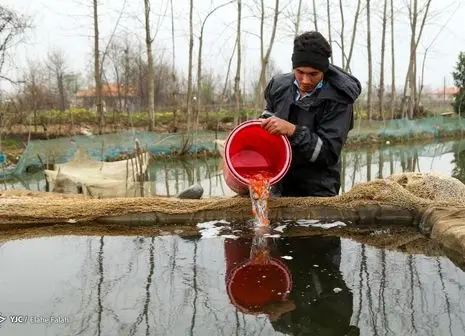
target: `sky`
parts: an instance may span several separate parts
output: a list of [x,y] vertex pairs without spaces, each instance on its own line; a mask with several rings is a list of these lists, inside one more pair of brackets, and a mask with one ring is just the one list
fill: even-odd
[[[3,0],[2,5],[30,17],[33,26],[21,43],[13,49],[6,68],[8,76],[20,80],[28,61],[42,61],[51,50],[63,50],[70,71],[82,73],[87,80],[92,76],[93,31],[92,22],[92,0]],[[460,51],[465,51],[465,26],[462,21],[465,16],[465,0],[432,0],[431,14],[427,21],[418,50],[419,77],[426,49],[424,80],[426,86],[436,88],[453,85],[451,74]],[[216,76],[225,77],[228,62],[234,47],[237,11],[234,2],[219,9],[205,21],[204,40],[202,56],[204,71],[213,71]],[[101,43],[104,47],[113,33],[116,38],[128,36],[131,41],[144,41],[144,16],[143,1],[117,0],[99,0]],[[257,17],[258,10],[254,0],[243,0],[243,73],[248,88],[259,77],[259,21]],[[293,19],[288,18],[296,12],[297,0],[281,0],[281,4],[286,6],[281,15],[275,42],[270,56],[278,70],[287,71],[291,70],[291,60],[293,32],[291,28]],[[410,36],[407,13],[407,0],[395,0],[395,16],[396,79],[398,88],[403,86],[408,65]],[[155,57],[170,62],[172,58],[170,9],[168,0],[152,0],[152,30],[155,35]],[[174,0],[176,68],[187,78],[188,59],[189,1],[184,0]],[[368,77],[367,63],[366,10],[361,13],[356,36],[354,54],[351,67],[353,73],[365,85]],[[372,13],[373,73],[375,84],[379,81],[380,65],[382,0],[372,0]],[[209,12],[216,7],[229,1],[209,0],[194,0],[194,24],[195,44],[194,75],[196,70],[200,26]],[[345,0],[344,9],[346,46],[350,44],[356,1]],[[331,0],[332,39],[340,40],[341,22],[338,1]],[[328,32],[325,0],[317,0],[318,28],[328,38]],[[271,15],[275,0],[265,0],[269,15],[265,28],[266,48],[270,37]],[[300,31],[314,29],[311,13],[307,11],[302,15]],[[387,84],[391,81],[390,45],[387,45],[385,70]],[[341,53],[337,43],[333,43],[334,64],[341,65]],[[418,0],[420,8],[427,1]],[[231,78],[235,70],[235,61],[233,61]],[[6,82],[1,82],[1,88],[5,88]],[[311,1],[303,1],[308,7]]]

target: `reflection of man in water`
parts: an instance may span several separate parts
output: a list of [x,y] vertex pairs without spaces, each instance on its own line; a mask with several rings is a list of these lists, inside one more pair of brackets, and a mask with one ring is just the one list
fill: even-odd
[[[282,263],[291,276],[291,284],[290,293],[280,299],[268,302],[248,313],[264,313],[268,315],[275,330],[284,333],[294,335],[359,335],[358,328],[349,325],[352,314],[353,298],[352,294],[346,285],[339,270],[341,254],[341,246],[339,237],[317,237],[307,237],[281,238],[270,243],[270,255]],[[227,267],[227,287],[231,288],[230,283],[235,280],[230,276],[233,270],[241,264],[238,260],[242,258],[242,263],[247,261],[252,246],[251,239],[242,238],[235,240],[226,240],[225,251]],[[249,277],[240,281],[248,281],[249,293],[263,292],[263,288],[257,287],[257,277]],[[235,300],[234,293],[228,292],[232,301],[239,305]],[[289,256],[293,259],[283,259],[282,256]],[[244,311],[244,307],[238,307],[239,310]],[[256,302],[257,298],[250,298]],[[280,287],[279,283],[274,287]],[[268,290],[274,290],[271,286]],[[263,276],[268,276],[264,272]],[[244,306],[244,302],[240,303]]]

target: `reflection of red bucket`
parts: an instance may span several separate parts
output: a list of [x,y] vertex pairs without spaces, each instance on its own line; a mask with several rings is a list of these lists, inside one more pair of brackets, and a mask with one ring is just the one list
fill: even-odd
[[262,308],[267,304],[286,300],[292,288],[292,280],[290,272],[284,263],[275,258],[271,258],[267,264],[254,264],[252,260],[248,260],[235,268],[229,273],[226,280],[227,286],[227,293],[232,303],[241,311],[247,313],[260,313]]
[[243,123],[236,127],[229,135],[225,143],[225,164],[223,170],[225,181],[232,190],[240,194],[244,194],[248,192],[248,182],[249,178],[259,173],[270,179],[270,184],[272,185],[280,181],[287,172],[291,162],[292,152],[289,140],[285,136],[279,135],[274,135],[262,128],[260,120],[251,120]]

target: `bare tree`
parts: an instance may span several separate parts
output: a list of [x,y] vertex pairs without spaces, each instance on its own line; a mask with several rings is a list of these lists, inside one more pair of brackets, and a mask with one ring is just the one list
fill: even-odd
[[384,121],[385,120],[384,109],[384,95],[385,89],[384,78],[385,72],[384,74],[385,68],[385,58],[386,36],[387,14],[387,1],[389,0],[384,0],[383,3],[382,29],[381,50],[380,78],[379,89],[378,95],[379,97],[379,112]]
[[[328,40],[331,47],[332,47],[332,37],[331,18],[331,7],[330,0],[326,0],[327,17],[328,35]],[[334,62],[333,55],[332,53],[331,55],[331,63],[333,63]]]
[[130,85],[131,67],[129,52],[130,52],[130,47],[129,40],[127,39],[125,40],[124,55],[124,104],[123,108],[128,114],[128,119],[132,128],[132,115],[130,111],[128,100],[129,90]]
[[0,80],[6,80],[10,82],[15,82],[3,74],[3,70],[8,54],[10,50],[23,36],[26,30],[30,28],[30,25],[27,18],[5,7],[0,4]]
[[371,13],[370,4],[371,0],[366,0],[367,22],[367,42],[368,64],[368,82],[367,99],[368,119],[372,121],[372,84],[373,86],[372,77],[373,72],[372,67],[372,59],[371,36]]
[[193,34],[193,1],[195,0],[190,0],[189,3],[189,51],[188,72],[187,95],[187,130],[190,131],[192,127],[192,99],[193,95],[192,90],[192,71],[194,39]]
[[341,64],[342,68],[345,68],[345,62],[346,58],[345,47],[344,39],[345,35],[344,33],[345,23],[344,10],[343,1],[341,0],[339,0],[339,6],[341,19],[340,32],[340,45],[342,58],[342,62]]
[[234,120],[234,125],[238,125],[240,116],[241,108],[241,91],[240,87],[241,67],[241,42],[242,44],[241,37],[241,33],[242,11],[242,0],[237,0],[237,36],[236,41],[237,53],[236,62],[237,60],[236,70],[236,74],[234,80],[235,109]]
[[[451,18],[455,15],[456,11],[457,10],[451,10],[450,16],[444,22],[438,31],[438,32],[428,45],[425,47],[422,64],[420,80],[418,92],[418,102],[421,103],[422,93],[423,88],[424,90],[424,79],[425,67],[427,58],[427,54],[441,34],[446,27]],[[445,93],[445,82],[444,84],[444,95]],[[458,7],[461,4],[457,4]]]
[[[297,0],[295,4],[293,0],[289,0],[288,2],[281,6],[281,10],[283,18],[280,21],[280,31],[294,38],[299,35],[302,31],[312,29],[309,24],[313,24],[314,18],[314,14],[310,7],[302,0]],[[289,8],[285,11],[283,9],[285,8]]]
[[[109,85],[109,81],[115,80],[117,88],[117,94],[118,102],[116,106],[112,106],[114,111],[113,118],[113,123],[115,120],[115,116],[116,110],[121,110],[121,100],[122,94],[121,89],[122,85],[122,73],[123,71],[120,62],[120,56],[122,53],[121,46],[114,40],[109,47],[108,50],[106,59],[102,73],[106,83],[106,85]],[[109,68],[113,69],[111,70],[107,69],[107,63]],[[110,75],[112,72],[113,76]]]
[[394,119],[396,99],[396,90],[395,67],[395,40],[394,17],[394,0],[390,0],[390,14],[391,36],[391,97],[390,106],[391,114],[391,118]]
[[59,108],[62,112],[65,110],[67,103],[66,99],[64,82],[64,78],[66,71],[66,66],[65,57],[62,51],[54,51],[50,53],[49,52],[47,60],[46,65],[49,70],[54,78],[55,83],[54,84],[58,92],[59,102]]
[[296,16],[295,27],[295,31],[294,35],[296,36],[299,34],[300,28],[301,13],[302,9],[302,0],[299,0],[298,3],[297,11]]
[[25,83],[25,89],[23,94],[20,98],[22,108],[32,111],[33,115],[34,132],[37,132],[37,127],[39,123],[38,112],[46,107],[49,107],[50,97],[47,84],[46,84],[44,67],[41,61],[32,61],[30,60],[26,69],[22,76]]
[[347,58],[344,69],[347,71],[351,70],[350,69],[350,65],[353,53],[355,42],[358,24],[358,20],[360,15],[361,9],[361,0],[357,0],[357,5],[356,10],[354,14],[354,19],[352,33],[349,52]]
[[317,11],[316,0],[314,0],[312,1],[313,7],[313,18],[315,31],[318,31],[317,16]]
[[153,59],[152,48],[153,38],[151,37],[150,20],[150,14],[151,10],[150,5],[150,0],[144,0],[145,34],[145,39],[147,55],[148,73],[148,94],[149,124],[148,131],[153,131],[155,127],[155,116],[154,97],[155,93],[154,88],[154,80]]
[[128,35],[122,41],[118,40],[113,40],[108,48],[104,73],[107,84],[110,80],[116,83],[116,93],[117,103],[113,106],[115,120],[115,110],[128,112],[128,119],[131,124],[131,117],[129,109],[130,103],[129,94],[134,95],[135,79],[136,72],[130,71],[134,68],[135,60],[135,53],[131,50],[132,47]]
[[430,46],[429,45],[426,49],[425,47],[421,69],[421,73],[419,86],[418,91],[418,102],[421,102],[422,94],[424,87],[424,77],[426,61],[428,52],[430,48]]
[[175,88],[176,80],[176,67],[175,69],[176,63],[176,53],[175,42],[174,15],[173,4],[173,0],[170,0],[171,25],[171,33],[172,53],[172,64],[171,73],[172,87],[171,87],[173,98],[176,98],[175,97],[176,92]]
[[401,107],[402,112],[404,117],[405,104],[408,102],[407,114],[409,118],[413,118],[414,112],[418,107],[418,95],[416,82],[417,68],[417,48],[420,41],[429,12],[431,0],[425,0],[424,6],[419,6],[418,1],[422,0],[412,0],[408,8],[410,28],[411,29],[410,50],[409,64],[404,87],[404,92]]
[[265,19],[265,10],[264,0],[260,0],[260,7],[261,11],[260,16],[260,54],[261,66],[260,75],[257,88],[256,102],[257,108],[260,106],[261,98],[265,89],[267,80],[266,73],[272,49],[274,44],[279,16],[280,12],[279,0],[275,0],[275,5],[274,9],[273,22],[271,30],[271,35],[266,52],[265,51],[264,41],[265,35],[264,31]]
[[98,11],[98,0],[93,0],[93,14],[94,36],[94,73],[95,89],[96,101],[97,113],[99,120],[99,134],[102,134],[104,129],[105,124],[104,113],[102,102],[102,83],[101,68],[100,59],[99,38],[100,38],[99,34]]
[[103,85],[102,85],[105,61],[109,50],[124,12],[126,4],[126,0],[123,0],[123,4],[110,36],[102,53],[100,49],[99,15],[98,8],[98,0],[92,0],[93,8],[94,50],[94,74],[95,90],[96,104],[99,127],[99,134],[103,133],[105,125],[105,114],[103,103]]
[[[151,0],[144,0],[144,23],[143,23],[145,30],[145,47],[147,55],[147,76],[148,112],[149,121],[148,130],[154,132],[156,124],[155,105],[157,91],[156,83],[155,83],[157,75],[155,69],[155,62],[153,54],[153,44],[160,29],[162,22],[165,18],[168,10],[169,3],[167,2],[163,12],[157,15],[158,19],[156,23],[156,27],[152,30],[151,24],[152,6]],[[163,1],[160,2],[158,7],[163,7]]]
[[194,119],[195,123],[194,128],[198,128],[200,109],[201,111],[201,99],[202,77],[202,52],[204,32],[205,25],[209,17],[219,9],[233,3],[233,1],[229,1],[218,6],[209,11],[203,20],[201,24],[199,39],[198,55],[197,78],[197,108]]
[[221,99],[220,106],[220,108],[222,104],[226,99],[228,88],[229,80],[229,76],[231,71],[231,67],[234,56],[236,53],[237,43],[237,39],[236,39],[231,55],[229,58],[226,73],[224,83],[221,95]]

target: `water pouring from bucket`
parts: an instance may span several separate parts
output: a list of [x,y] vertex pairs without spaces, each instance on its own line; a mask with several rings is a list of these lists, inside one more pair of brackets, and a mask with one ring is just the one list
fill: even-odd
[[255,217],[257,225],[260,226],[269,225],[268,212],[268,204],[267,204],[270,194],[270,187],[269,178],[266,178],[263,174],[258,174],[249,179],[249,191],[252,204],[252,212]]
[[292,280],[290,272],[284,263],[270,254],[269,239],[266,235],[270,233],[267,202],[270,196],[270,187],[280,181],[288,171],[291,162],[292,152],[289,140],[284,136],[272,134],[262,128],[260,120],[251,120],[243,123],[236,127],[229,135],[220,151],[224,159],[223,172],[226,183],[234,191],[241,195],[249,194],[252,202],[252,211],[255,216],[256,222],[255,234],[252,240],[249,256],[239,253],[241,242],[231,241],[226,247],[225,251],[228,264],[227,281],[227,291],[232,303],[243,312],[251,314],[267,313],[272,320],[278,317],[277,311],[293,309],[293,303],[286,300],[292,287]]
[[270,187],[278,182],[284,177],[288,170],[292,159],[292,151],[289,140],[285,136],[272,134],[262,128],[260,120],[251,120],[242,123],[232,130],[225,142],[224,149],[224,163],[223,173],[226,183],[232,190],[241,195],[249,194],[252,201],[252,209],[259,225],[268,225],[267,210],[267,203],[270,193]]

